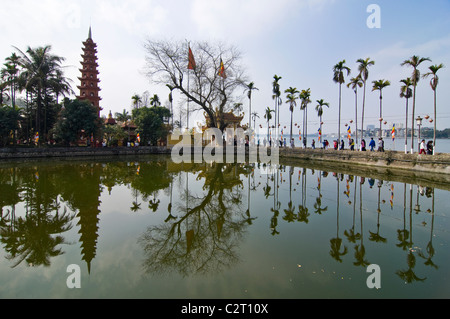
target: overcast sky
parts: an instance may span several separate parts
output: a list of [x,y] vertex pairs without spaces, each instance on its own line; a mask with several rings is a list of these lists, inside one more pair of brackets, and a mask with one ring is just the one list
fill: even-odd
[[[369,81],[386,79],[393,84],[384,90],[383,111],[388,126],[405,121],[405,101],[399,98],[400,80],[411,75],[412,70],[399,64],[413,55],[432,58],[432,63],[425,62],[419,69],[425,74],[430,65],[443,63],[447,68],[440,70],[440,83],[438,89],[438,129],[450,127],[450,0],[415,1],[407,0],[384,1],[344,0],[215,0],[39,0],[1,0],[0,20],[0,58],[4,59],[12,53],[15,46],[25,51],[27,47],[52,45],[53,53],[66,58],[66,76],[74,81],[73,88],[77,93],[81,48],[91,25],[94,41],[98,44],[103,115],[131,109],[131,96],[148,91],[152,94],[158,94],[163,104],[167,99],[168,89],[155,87],[142,73],[145,62],[144,42],[147,38],[158,39],[223,41],[240,49],[250,79],[260,89],[254,93],[253,106],[261,117],[259,123],[265,125],[263,115],[265,107],[273,108],[272,83],[275,73],[283,78],[280,82],[282,91],[291,86],[300,90],[311,88],[313,102],[308,113],[310,133],[319,128],[319,122],[314,108],[318,99],[323,99],[332,105],[324,113],[325,132],[337,132],[338,96],[338,85],[332,81],[332,67],[344,58],[352,71],[351,77],[357,75],[357,59],[369,57],[377,63],[370,70]],[[418,85],[416,114],[433,116],[433,93],[426,78]],[[379,112],[379,94],[368,89],[365,124],[378,124]],[[342,126],[354,118],[354,92],[346,87],[343,91]],[[366,10],[370,4],[377,4],[381,11],[381,28],[368,28],[367,21],[371,13]],[[290,117],[288,106],[283,104],[282,124],[289,127]],[[303,113],[297,108],[294,114],[296,122],[301,123]],[[203,120],[200,113],[190,124]],[[246,98],[242,100],[246,109],[249,103]]]

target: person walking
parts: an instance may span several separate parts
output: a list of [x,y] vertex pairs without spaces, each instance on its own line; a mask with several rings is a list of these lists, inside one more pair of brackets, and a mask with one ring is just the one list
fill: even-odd
[[433,141],[430,140],[427,144],[427,154],[429,155],[433,155]]
[[420,144],[420,150],[419,154],[426,154],[426,149],[425,140],[423,139]]
[[376,145],[374,140],[372,137],[371,140],[369,144],[370,150],[372,152],[373,152]]
[[363,139],[362,138],[361,145],[361,151],[366,151],[366,141]]
[[384,152],[384,142],[383,138],[379,138],[378,148],[378,152]]

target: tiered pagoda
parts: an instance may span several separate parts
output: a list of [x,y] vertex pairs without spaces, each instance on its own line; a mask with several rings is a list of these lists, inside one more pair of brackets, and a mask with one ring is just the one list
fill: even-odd
[[100,90],[99,85],[100,81],[98,77],[99,73],[98,69],[97,56],[97,44],[93,41],[91,28],[89,28],[88,38],[83,44],[83,53],[81,56],[84,60],[81,62],[82,68],[80,71],[82,75],[79,79],[81,83],[78,87],[80,94],[77,98],[80,100],[87,100],[91,102],[98,110],[98,114],[100,118],[100,112],[102,109],[100,106],[100,101],[101,99],[99,95]]

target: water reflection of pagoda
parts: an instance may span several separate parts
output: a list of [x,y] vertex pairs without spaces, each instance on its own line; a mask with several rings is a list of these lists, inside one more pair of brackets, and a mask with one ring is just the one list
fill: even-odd
[[80,91],[80,96],[76,97],[80,100],[86,100],[92,103],[98,110],[99,117],[102,109],[100,106],[100,102],[101,98],[99,95],[100,89],[98,85],[100,81],[98,77],[99,73],[98,69],[97,56],[97,44],[93,41],[92,36],[92,31],[90,27],[89,29],[88,39],[83,43],[83,54],[80,56],[84,59],[81,63],[83,69],[80,69],[81,75],[79,79],[81,83],[78,87]]

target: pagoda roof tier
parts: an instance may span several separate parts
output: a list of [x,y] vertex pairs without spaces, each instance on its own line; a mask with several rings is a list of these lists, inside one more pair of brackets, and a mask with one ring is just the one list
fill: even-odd
[[99,87],[91,87],[86,85],[86,86],[85,86],[80,85],[76,87],[81,90],[83,89],[89,92],[91,91],[93,92],[97,92],[103,90]]
[[86,65],[90,65],[98,67],[99,65],[98,63],[94,62],[88,62],[82,61],[80,62],[82,66]]
[[[87,70],[79,69],[79,71],[83,73],[96,75],[100,74],[99,71]],[[81,78],[86,79],[90,79],[87,77],[82,77],[84,76],[80,77],[79,76],[79,80]]]
[[101,82],[101,80],[97,78],[80,77],[79,77],[78,78],[79,80],[84,81],[91,81],[99,83]]
[[93,39],[89,39],[83,42],[81,43],[86,47],[97,47],[97,44],[96,43],[91,40]]
[[89,59],[89,58],[91,59],[98,60],[98,57],[95,55],[89,54],[91,55],[84,54],[79,55],[84,59]]

